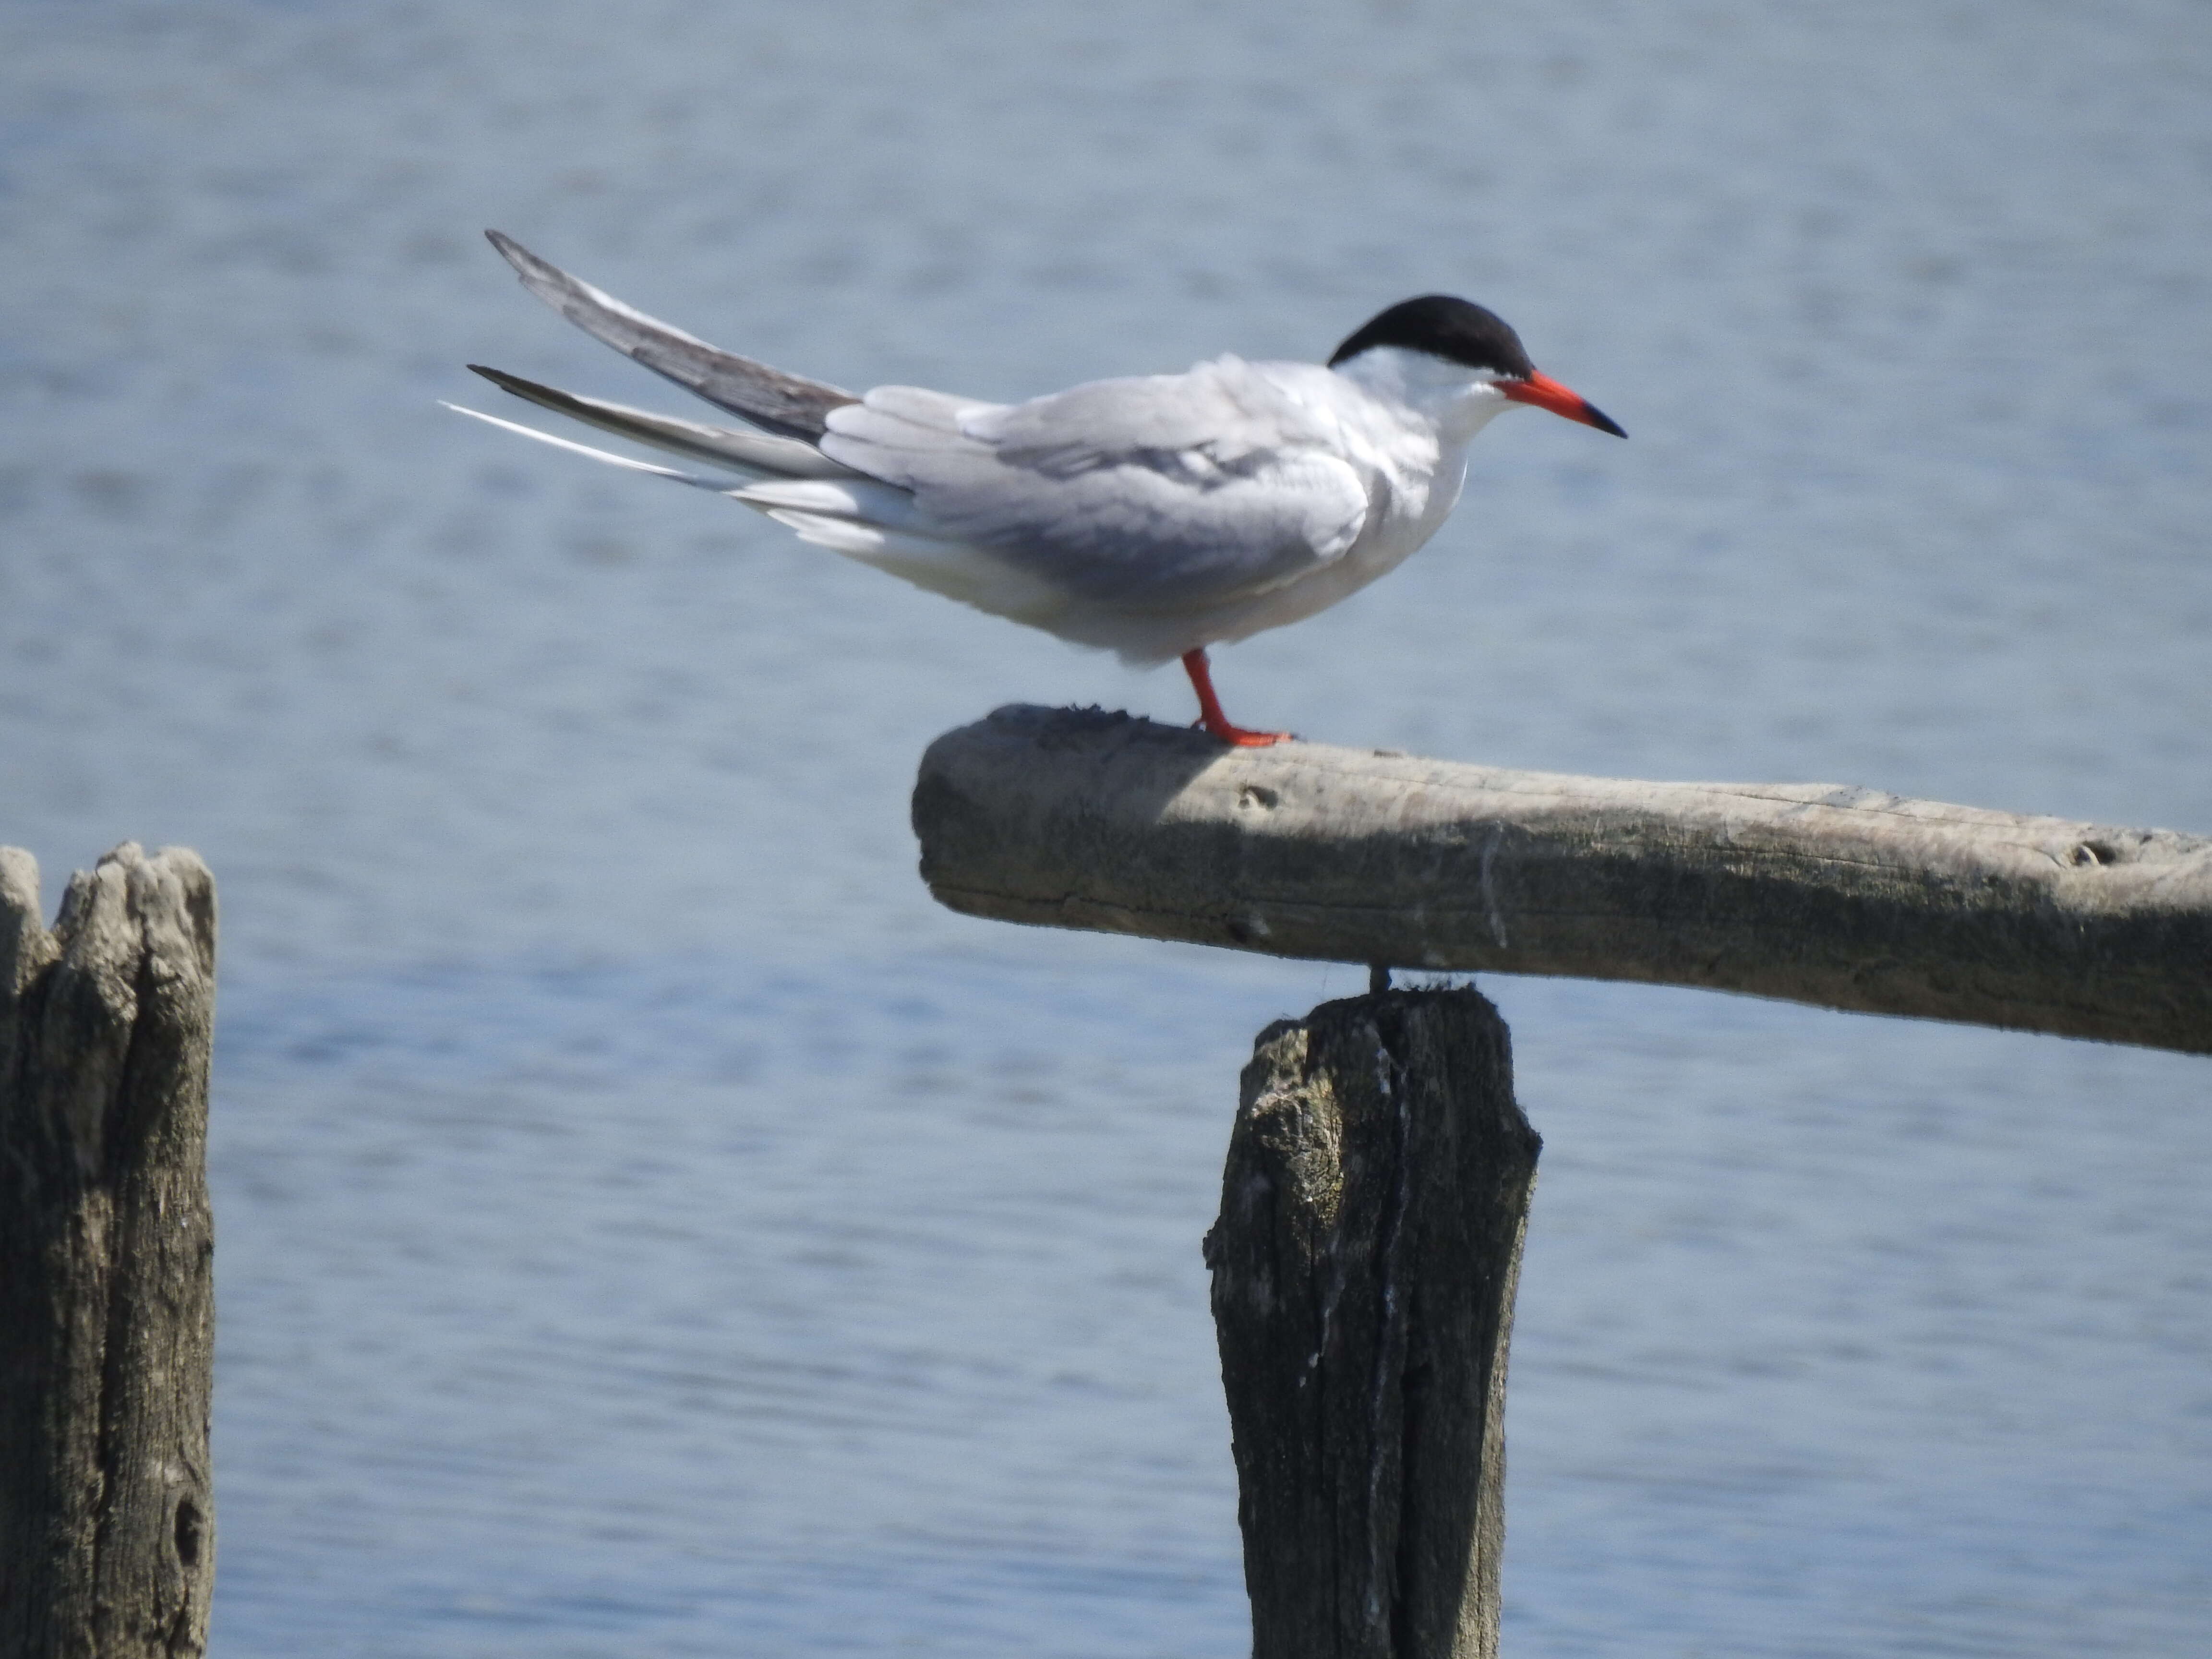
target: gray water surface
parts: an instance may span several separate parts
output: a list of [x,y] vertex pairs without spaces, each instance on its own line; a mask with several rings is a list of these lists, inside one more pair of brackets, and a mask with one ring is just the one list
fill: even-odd
[[[62,876],[122,836],[198,846],[222,882],[225,958],[212,1158],[220,1231],[218,1651],[237,1655],[940,1654],[1228,1659],[1246,1647],[1233,1487],[1200,1261],[1241,1060],[1263,1024],[1364,985],[1361,972],[969,922],[933,908],[915,877],[904,795],[927,739],[1004,702],[1097,702],[1187,719],[1188,691],[904,588],[709,498],[591,469],[443,416],[438,397],[497,407],[469,360],[635,403],[684,403],[527,299],[476,234],[492,223],[635,303],[734,349],[853,386],[903,380],[1004,398],[1216,354],[1314,357],[1389,301],[1437,289],[1492,304],[1633,441],[1523,416],[1484,434],[1460,513],[1428,551],[1337,611],[1219,653],[1230,713],[1319,738],[1554,770],[1691,779],[1817,780],[2118,823],[2212,830],[2205,642],[2212,636],[2212,14],[2195,3],[1121,4],[710,3],[16,0],[0,15],[0,833]],[[1506,1646],[1517,1656],[2202,1656],[2212,1644],[2212,1073],[2200,1060],[1634,988],[1493,979],[1545,1152],[1514,1349]]]

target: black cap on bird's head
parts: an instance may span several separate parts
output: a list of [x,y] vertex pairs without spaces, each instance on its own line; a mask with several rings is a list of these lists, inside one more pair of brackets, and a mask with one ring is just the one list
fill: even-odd
[[1534,366],[1515,331],[1495,313],[1482,307],[1453,296],[1430,295],[1402,301],[1382,311],[1341,343],[1328,362],[1332,368],[1373,347],[1391,346],[1421,351],[1472,368],[1488,369],[1505,377],[1520,378],[1534,372]]
[[1535,369],[1516,331],[1495,313],[1480,306],[1450,295],[1430,295],[1402,301],[1384,310],[1344,340],[1328,362],[1334,368],[1372,348],[1392,347],[1422,352],[1471,368],[1490,371],[1499,392],[1515,401],[1532,404],[1623,438],[1626,432],[1584,399]]

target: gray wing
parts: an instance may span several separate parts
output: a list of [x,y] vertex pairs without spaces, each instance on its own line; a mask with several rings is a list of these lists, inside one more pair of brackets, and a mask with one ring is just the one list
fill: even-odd
[[830,410],[858,402],[854,394],[832,386],[801,378],[723,350],[651,318],[551,264],[497,230],[486,230],[487,238],[514,268],[526,289],[585,331],[714,404],[782,436],[811,441],[822,435]]
[[1170,611],[1267,592],[1342,557],[1363,530],[1371,507],[1366,481],[1334,450],[1334,426],[1254,368],[1232,358],[1200,366],[1187,374],[1096,382],[1023,404],[993,407],[906,387],[883,387],[829,415],[824,454],[912,494],[918,522],[939,536],[987,549],[1016,568],[1083,599],[1127,611]]
[[471,364],[471,371],[524,400],[640,443],[752,474],[770,477],[852,478],[860,475],[822,454],[813,445],[792,438],[666,416],[553,388],[484,366]]

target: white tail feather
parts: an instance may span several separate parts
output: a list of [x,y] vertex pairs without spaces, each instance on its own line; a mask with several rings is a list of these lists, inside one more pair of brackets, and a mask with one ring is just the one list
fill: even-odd
[[736,489],[725,479],[708,478],[603,451],[441,399],[440,406],[514,434],[619,468],[663,477],[719,494],[733,495]]

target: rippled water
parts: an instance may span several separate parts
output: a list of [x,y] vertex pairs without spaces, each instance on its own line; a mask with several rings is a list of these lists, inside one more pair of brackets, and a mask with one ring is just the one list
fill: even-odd
[[[219,1649],[242,1654],[1235,1656],[1245,1643],[1232,1486],[1198,1258],[1243,1050],[1267,1019],[1360,988],[1353,971],[982,925],[933,909],[915,878],[903,797],[927,738],[1004,701],[1099,702],[1183,717],[1188,692],[847,568],[719,503],[527,453],[434,410],[477,360],[636,402],[656,386],[528,301],[475,234],[487,222],[709,338],[853,386],[903,380],[1002,398],[1209,355],[1315,356],[1388,300],[1440,288],[1490,302],[1635,441],[1522,417],[1483,436],[1465,505],[1432,550],[1339,611],[1221,654],[1231,713],[1321,738],[1553,769],[1680,778],[1820,779],[2106,821],[2212,830],[2205,717],[2212,420],[2212,17],[2194,3],[1117,5],[246,3],[17,3],[0,9],[0,832],[60,874],[125,836],[198,846],[222,883],[226,954],[213,1166],[221,1231]],[[2200,1655],[2212,1635],[2212,1071],[2185,1058],[1644,989],[1498,979],[1529,1110],[1548,1139],[1515,1344],[1507,1645],[1516,1656]]]

